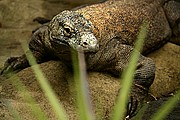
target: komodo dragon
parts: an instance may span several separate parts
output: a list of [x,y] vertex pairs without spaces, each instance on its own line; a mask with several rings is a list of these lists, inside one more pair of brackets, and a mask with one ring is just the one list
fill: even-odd
[[[140,0],[139,2],[134,0],[130,2],[124,2],[116,0],[109,0],[105,2],[76,9],[70,11],[66,10],[60,13],[53,18],[48,25],[44,25],[36,30],[33,34],[29,44],[29,48],[32,52],[38,63],[41,63],[53,59],[58,59],[64,61],[68,65],[70,65],[70,48],[77,50],[84,50],[87,67],[88,70],[109,72],[113,75],[118,76],[127,65],[129,61],[130,55],[133,50],[134,40],[135,42],[140,27],[144,20],[148,21],[149,23],[148,33],[143,46],[142,54],[146,54],[159,47],[172,38],[175,39],[179,36],[180,30],[178,27],[180,26],[180,12],[176,12],[179,10],[179,3],[174,1],[156,0]],[[155,64],[151,59],[142,55],[141,54],[137,64],[137,68],[134,74],[133,88],[131,94],[131,98],[128,107],[127,114],[130,118],[135,115],[137,107],[147,95],[149,87],[153,82],[155,74]],[[7,60],[1,73],[2,75],[12,71],[18,71],[30,66],[24,54],[19,57],[12,57]],[[174,10],[176,14],[171,14]]]

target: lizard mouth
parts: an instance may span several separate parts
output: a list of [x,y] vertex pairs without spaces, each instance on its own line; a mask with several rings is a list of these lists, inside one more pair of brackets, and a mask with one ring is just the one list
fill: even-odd
[[57,39],[58,38],[53,38],[53,42],[60,44],[67,45],[65,46],[70,46],[69,43],[63,40]]

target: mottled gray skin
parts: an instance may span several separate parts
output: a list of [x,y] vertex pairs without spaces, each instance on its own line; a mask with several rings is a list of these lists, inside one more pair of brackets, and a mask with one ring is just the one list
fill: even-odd
[[[57,59],[65,62],[69,66],[71,66],[71,61],[70,48],[79,51],[84,50],[87,67],[88,70],[107,72],[115,76],[118,76],[128,64],[130,56],[133,50],[134,42],[135,41],[140,27],[144,20],[149,21],[149,27],[147,36],[141,53],[137,51],[135,52],[146,54],[159,47],[172,38],[172,37],[177,38],[180,36],[179,21],[180,15],[177,11],[175,17],[168,15],[171,9],[171,1],[166,3],[161,0],[146,0],[145,2],[139,1],[131,2],[127,3],[116,0],[109,0],[109,1],[99,4],[88,6],[70,11],[64,11],[55,16],[48,25],[44,25],[36,30],[33,34],[29,44],[29,48],[32,52],[38,63],[41,63],[53,59]],[[137,105],[138,107],[148,93],[148,89],[153,82],[155,74],[155,64],[150,58],[140,55],[134,75],[133,87],[131,93],[130,101],[128,105],[127,115],[131,117],[135,115],[137,111]],[[5,74],[14,71],[19,71],[29,66],[28,62],[24,54],[19,57],[12,57],[7,60],[1,74]],[[179,10],[178,2],[175,10],[173,11]],[[166,14],[164,11],[165,8]]]

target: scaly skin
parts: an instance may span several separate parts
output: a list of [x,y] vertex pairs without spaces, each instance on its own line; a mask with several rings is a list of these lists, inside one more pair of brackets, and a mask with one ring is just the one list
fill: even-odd
[[[88,70],[91,70],[104,72],[108,72],[113,75],[118,76],[127,65],[129,61],[130,56],[133,49],[134,42],[136,39],[139,29],[144,20],[148,21],[150,26],[148,30],[149,31],[144,44],[142,52],[144,54],[146,54],[157,48],[161,46],[174,35],[174,30],[176,30],[176,34],[175,38],[179,36],[180,31],[176,26],[172,31],[169,24],[170,23],[176,23],[175,26],[179,24],[178,17],[171,19],[170,15],[167,21],[167,19],[163,9],[161,6],[168,4],[160,0],[153,1],[149,0],[150,3],[142,2],[126,3],[116,0],[110,0],[106,2],[77,9],[74,11],[64,11],[60,13],[53,18],[48,25],[44,25],[33,32],[31,40],[29,44],[29,48],[32,52],[38,63],[42,63],[51,59],[58,59],[65,62],[67,65],[71,66],[71,61],[70,48],[78,51],[80,50],[84,50],[87,67]],[[130,95],[130,101],[128,105],[127,116],[131,117],[135,115],[137,111],[137,107],[142,104],[141,103],[148,93],[148,89],[153,82],[155,74],[155,64],[151,59],[144,56],[141,54],[137,64],[137,68],[134,74],[133,88]],[[18,71],[23,69],[29,66],[28,62],[24,54],[23,56],[17,57],[9,58],[6,62],[1,74],[5,74],[14,71]],[[139,55],[142,53],[137,51]]]

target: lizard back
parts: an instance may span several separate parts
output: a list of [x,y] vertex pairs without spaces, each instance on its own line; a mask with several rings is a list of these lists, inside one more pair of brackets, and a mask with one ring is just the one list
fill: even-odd
[[150,3],[143,2],[139,2],[139,4],[131,2],[127,3],[120,1],[115,0],[111,0],[106,2],[93,5],[84,7],[77,10],[76,11],[80,13],[87,19],[91,21],[94,26],[93,31],[99,42],[100,46],[104,44],[113,38],[117,37],[122,44],[134,45],[134,41],[135,41],[141,25],[144,20],[148,21],[149,25],[148,34],[144,43],[143,49],[143,53],[147,53],[159,47],[168,40],[171,35],[171,30],[169,25],[162,7],[161,8],[161,4],[157,5],[154,4],[158,4],[154,2]]

